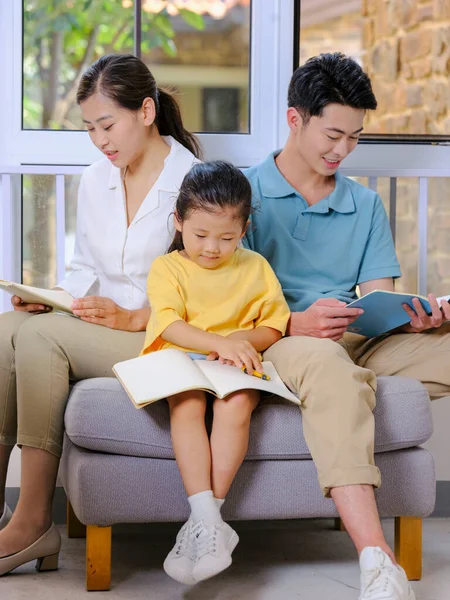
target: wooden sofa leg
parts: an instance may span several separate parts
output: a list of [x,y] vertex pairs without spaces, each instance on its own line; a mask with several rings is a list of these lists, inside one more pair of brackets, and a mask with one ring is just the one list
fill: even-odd
[[67,530],[67,534],[68,538],[86,538],[86,526],[82,523],[78,519],[74,512],[71,504],[69,500],[67,500],[66,519]]
[[422,576],[422,519],[417,517],[397,517],[395,520],[395,556],[397,561],[404,569],[409,580],[420,580]]
[[344,524],[341,518],[335,518],[334,521],[334,529],[338,531],[345,532],[346,532],[346,529]]
[[86,555],[86,587],[87,591],[106,591],[110,589],[111,575],[111,555],[112,527],[101,527],[93,525],[87,525]]

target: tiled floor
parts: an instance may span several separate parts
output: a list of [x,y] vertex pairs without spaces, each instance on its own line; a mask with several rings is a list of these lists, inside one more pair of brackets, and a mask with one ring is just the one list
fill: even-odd
[[[280,522],[236,523],[235,527],[242,539],[233,556],[234,560],[232,567],[218,577],[191,588],[178,584],[165,575],[161,566],[165,556],[172,544],[178,528],[173,525],[154,525],[116,528],[113,534],[113,566],[112,587],[110,592],[86,593],[84,586],[84,540],[68,540],[62,527],[63,543],[59,572],[36,573],[32,562],[0,580],[0,600],[96,600],[101,598],[131,600],[356,600],[359,594],[359,571],[354,550],[347,534],[332,530],[332,521],[285,521]],[[424,576],[422,581],[413,584],[417,600],[450,600],[450,520],[429,519],[424,524]],[[386,521],[384,525],[389,542],[393,540],[393,521]]]

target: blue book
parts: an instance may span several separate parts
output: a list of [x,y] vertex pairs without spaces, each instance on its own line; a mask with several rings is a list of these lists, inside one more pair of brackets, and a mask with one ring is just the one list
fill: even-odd
[[[365,312],[352,323],[347,329],[347,331],[369,337],[375,337],[392,330],[405,324],[410,322],[410,318],[404,309],[402,305],[407,304],[413,308],[412,299],[418,298],[427,314],[431,314],[431,308],[427,298],[418,295],[385,291],[381,290],[375,290],[348,304],[347,307],[357,307],[362,308]],[[443,301],[450,301],[450,296],[444,296],[437,299],[440,306]]]

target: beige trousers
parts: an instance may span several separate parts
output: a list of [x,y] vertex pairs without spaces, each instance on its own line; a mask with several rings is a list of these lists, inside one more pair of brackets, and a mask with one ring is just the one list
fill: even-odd
[[57,456],[61,456],[64,425],[64,413],[69,391],[69,383],[95,377],[113,377],[112,366],[116,362],[137,356],[144,345],[145,332],[134,333],[115,330],[85,322],[69,316],[54,314],[32,315],[20,312],[9,312],[0,315],[0,443],[6,445],[18,444],[43,449]]
[[272,361],[286,385],[300,396],[305,438],[318,471],[319,482],[325,495],[329,495],[329,488],[354,484],[370,484],[377,487],[381,484],[380,472],[374,463],[374,420],[372,412],[375,406],[376,376],[396,375],[411,377],[419,380],[425,385],[432,399],[450,395],[450,325],[446,324],[436,331],[420,334],[395,334],[370,340],[354,334],[346,334],[341,342],[305,337],[290,337],[282,339],[264,353],[264,359]]

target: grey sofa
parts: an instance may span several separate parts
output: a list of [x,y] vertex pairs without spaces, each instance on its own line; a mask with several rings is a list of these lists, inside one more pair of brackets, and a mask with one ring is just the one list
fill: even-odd
[[[162,401],[140,410],[135,409],[116,380],[112,378],[99,378],[78,382],[71,391],[65,418],[66,431],[61,469],[61,476],[68,499],[68,535],[74,537],[87,536],[87,555],[86,566],[88,590],[108,590],[110,585],[111,553],[111,525],[122,523],[185,521],[188,516],[188,505],[171,446],[167,403]],[[423,386],[415,380],[396,377],[378,379],[376,418],[376,462],[382,472],[383,484],[376,494],[380,515],[395,517],[396,556],[411,579],[421,579],[421,519],[433,511],[435,500],[435,476],[432,456],[419,445],[427,440],[433,432],[429,398]],[[303,437],[300,410],[290,403],[273,398],[264,400],[254,413],[247,457],[231,489],[224,507],[224,518],[230,520],[285,519],[337,517],[332,500],[323,498],[317,482],[316,471]]]

